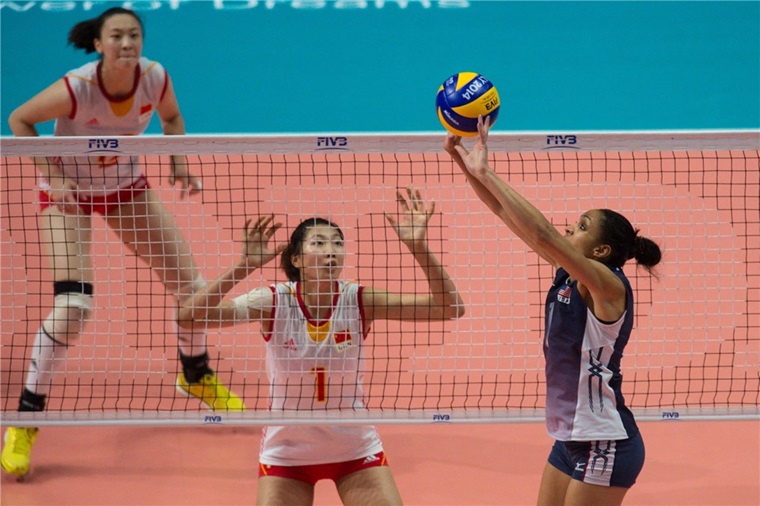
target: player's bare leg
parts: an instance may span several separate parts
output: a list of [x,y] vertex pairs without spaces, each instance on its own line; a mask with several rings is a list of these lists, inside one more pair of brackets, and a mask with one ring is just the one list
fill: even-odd
[[263,476],[258,479],[257,494],[257,506],[309,506],[313,504],[314,498],[314,486],[308,483],[293,479],[274,476]]
[[[53,307],[35,336],[24,388],[19,399],[19,412],[39,412],[45,409],[46,401],[56,366],[66,359],[68,348],[75,344],[89,316],[91,308],[93,274],[90,257],[91,217],[84,214],[66,214],[54,205],[40,212],[39,219],[40,242],[51,270],[55,295]],[[31,468],[31,451],[40,431],[35,427],[8,427],[4,435],[4,444],[0,460],[3,470],[21,480],[28,474]]]
[[342,501],[345,506],[393,506],[403,504],[400,494],[389,467],[385,466],[380,466],[361,470],[350,474],[337,481],[337,489]]
[[[126,246],[137,254],[160,278],[167,290],[179,303],[205,283],[195,263],[189,246],[178,227],[173,216],[166,209],[152,190],[148,189],[110,213],[106,218],[108,225],[117,232]],[[216,411],[243,411],[245,407],[242,399],[227,389],[219,380],[210,366],[206,345],[206,329],[189,330],[181,329],[175,325],[179,344],[180,358],[183,369],[176,381],[177,389],[184,394],[200,399],[209,409]]]

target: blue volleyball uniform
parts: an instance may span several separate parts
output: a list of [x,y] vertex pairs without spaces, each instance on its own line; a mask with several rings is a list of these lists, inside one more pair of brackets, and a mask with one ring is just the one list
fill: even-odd
[[[571,280],[567,271],[559,267],[546,299],[544,348],[547,389],[546,400],[546,431],[559,442],[564,443],[591,442],[582,446],[587,449],[576,458],[568,468],[560,466],[556,447],[549,461],[565,473],[587,482],[603,485],[631,486],[643,464],[644,449],[634,417],[625,404],[621,389],[620,362],[633,326],[633,293],[629,282],[620,268],[610,268],[624,282],[626,293],[626,311],[616,322],[605,322],[598,319],[586,305],[577,287],[577,281]],[[620,480],[613,479],[613,468],[592,465],[602,457],[606,463],[618,465],[617,475],[625,475]],[[609,449],[625,449],[627,463],[615,460]],[[595,470],[602,474],[584,479],[585,475]],[[623,473],[623,466],[630,467]],[[581,464],[579,458],[586,458]]]

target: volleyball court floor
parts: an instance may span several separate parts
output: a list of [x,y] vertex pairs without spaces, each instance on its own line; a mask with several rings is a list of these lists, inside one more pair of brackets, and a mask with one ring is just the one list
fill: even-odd
[[[238,505],[255,503],[260,426],[129,426],[43,427],[34,449],[32,472],[23,483],[3,474],[1,496],[3,505]],[[385,424],[379,427],[402,496],[409,505],[533,505],[551,443],[541,423],[476,424],[472,423]],[[247,189],[236,187],[236,177],[206,185],[217,190],[195,201],[171,204],[207,278],[218,274],[232,257],[242,217],[264,212],[322,214],[326,205],[339,223],[372,212],[375,217],[347,228],[348,245],[369,256],[369,270],[388,246],[388,235],[368,241],[355,235],[383,228],[382,210],[395,205],[394,188],[415,182],[402,166],[399,178],[376,185],[370,180],[360,182],[368,193],[357,192],[356,181],[348,181],[338,194],[326,174],[312,173],[308,182],[264,180]],[[665,421],[640,423],[647,447],[647,462],[638,483],[628,494],[626,505],[760,505],[760,421]],[[98,219],[95,224],[96,262],[104,266],[97,282],[97,319],[72,356],[72,369],[57,378],[103,378],[110,374],[132,374],[128,368],[135,363],[139,374],[159,375],[158,391],[172,392],[177,363],[165,360],[174,353],[172,338],[145,328],[145,322],[162,320],[162,287],[133,260],[127,260],[121,245],[101,231],[106,226]],[[683,204],[694,210],[690,218],[699,222],[711,211],[686,200],[694,197],[679,193],[657,193],[639,185],[605,185],[543,188],[546,202],[561,202],[563,207],[552,211],[577,217],[574,200],[591,197],[595,188],[610,187],[614,202],[638,210],[637,221],[644,221],[651,209],[667,209],[663,216],[651,221],[653,237],[662,236],[676,222],[677,235],[695,224],[679,222]],[[31,185],[28,177],[18,192],[7,192],[4,210],[13,215],[3,222],[14,242],[2,253],[6,268],[44,278],[38,258],[23,251],[34,244],[35,214],[28,203]],[[423,192],[442,206],[459,209],[456,215],[449,210],[433,219],[448,224],[430,231],[437,249],[447,227],[460,233],[477,223],[485,237],[495,223],[475,198],[460,198],[467,188],[438,180],[437,187],[431,183]],[[479,332],[478,323],[488,326],[492,307],[478,307],[477,294],[500,288],[471,273],[471,256],[447,251],[446,262],[470,306],[468,315],[455,323],[458,337]],[[238,333],[223,331],[210,345],[224,344],[214,364],[225,378],[243,375],[248,357],[235,357],[244,342]],[[19,386],[26,366],[26,349],[3,333],[3,380]],[[35,329],[44,309],[38,304],[23,304],[23,314],[3,303],[3,325],[20,318],[13,330],[22,336]],[[424,350],[419,357],[404,357],[405,365],[448,363],[454,368],[463,357],[441,355],[425,362]],[[333,484],[323,481],[317,485],[316,505],[339,504]],[[494,238],[481,250],[510,251],[520,248],[506,233]],[[679,308],[672,304],[660,314],[642,315],[642,325],[670,321]],[[30,282],[5,270],[3,285],[22,295]],[[677,343],[663,344],[674,348],[652,353],[652,361],[661,355],[679,361]],[[336,216],[334,202],[352,203],[345,216]],[[503,261],[484,259],[493,269],[513,263],[513,257]],[[697,266],[679,259],[678,265],[694,276]],[[510,282],[520,284],[525,272],[509,272]],[[525,319],[511,314],[498,316],[500,321],[519,322]],[[3,406],[15,406],[15,386]],[[159,189],[166,203],[173,198],[171,190]],[[359,198],[379,192],[384,196],[376,201]],[[165,187],[164,178],[152,177],[154,187]],[[539,354],[540,340],[532,340],[533,357]],[[470,251],[464,244],[454,244],[452,251]],[[388,271],[380,271],[377,278],[390,281]],[[71,392],[75,381],[55,391]],[[642,291],[642,297],[662,297],[655,288],[651,295]],[[665,303],[653,299],[652,311]],[[66,400],[57,399],[56,407],[66,407]],[[20,184],[21,179],[8,179],[8,185]],[[453,350],[446,346],[430,346],[435,350]],[[507,333],[494,339],[511,340]],[[504,355],[521,349],[516,344]],[[355,267],[368,263],[352,260]],[[723,258],[732,253],[724,247]],[[689,242],[694,249],[703,245]]]
[[[259,429],[255,427],[210,427],[192,428],[149,427],[43,427],[35,448],[33,470],[24,482],[19,483],[7,475],[2,476],[2,504],[10,506],[203,505],[233,506],[255,504]],[[438,506],[453,505],[535,505],[540,475],[551,443],[542,424],[534,423],[472,425],[385,425],[379,427],[404,504]],[[760,505],[759,473],[760,421],[696,422],[665,421],[640,423],[647,447],[647,462],[636,486],[627,495],[626,505]],[[341,504],[331,481],[317,483],[315,505]]]

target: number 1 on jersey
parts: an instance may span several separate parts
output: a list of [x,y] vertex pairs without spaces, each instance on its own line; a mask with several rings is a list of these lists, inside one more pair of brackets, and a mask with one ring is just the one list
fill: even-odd
[[311,368],[311,373],[315,375],[315,394],[317,402],[326,402],[326,368],[323,366],[316,366]]

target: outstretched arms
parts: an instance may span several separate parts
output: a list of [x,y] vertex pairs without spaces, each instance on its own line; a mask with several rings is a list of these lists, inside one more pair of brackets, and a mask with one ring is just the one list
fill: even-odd
[[[195,324],[200,323],[205,324],[214,323],[220,326],[231,326],[237,322],[237,309],[233,301],[223,299],[231,290],[255,270],[270,262],[284,249],[285,245],[271,247],[268,242],[274,234],[282,225],[274,222],[273,216],[260,217],[254,222],[247,220],[244,227],[243,242],[243,251],[238,261],[217,279],[185,301],[178,312],[178,323],[181,327],[190,328]],[[266,309],[249,309],[248,318],[262,317]]]
[[461,138],[449,134],[443,147],[457,163],[480,199],[520,238],[540,256],[555,267],[559,264],[551,253],[551,249],[546,247],[548,241],[562,240],[562,236],[541,212],[498,176],[488,163],[487,139],[490,126],[490,118],[481,118],[478,123],[478,138],[470,153],[461,143]]
[[488,163],[487,141],[490,124],[489,119],[480,117],[478,123],[478,138],[470,153],[463,147],[457,138],[447,138],[445,147],[459,165],[478,195],[505,223],[509,228],[540,256],[556,268],[561,266],[580,283],[580,289],[589,305],[598,317],[608,320],[619,318],[621,303],[626,295],[623,284],[609,268],[599,261],[585,256],[584,252],[574,247],[569,240],[560,233],[542,213],[496,174]]
[[422,199],[419,190],[407,187],[406,196],[398,190],[397,196],[400,212],[398,220],[394,215],[386,213],[386,219],[401,240],[409,250],[424,273],[431,291],[426,294],[403,294],[393,293],[380,289],[368,287],[363,291],[363,301],[368,320],[381,319],[408,320],[441,320],[461,317],[464,313],[464,303],[454,283],[435,255],[430,250],[426,240],[428,224],[435,210],[434,203],[428,208]]

